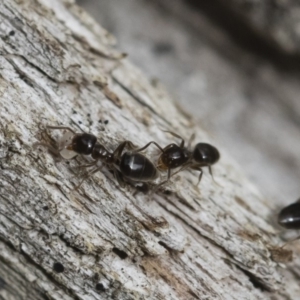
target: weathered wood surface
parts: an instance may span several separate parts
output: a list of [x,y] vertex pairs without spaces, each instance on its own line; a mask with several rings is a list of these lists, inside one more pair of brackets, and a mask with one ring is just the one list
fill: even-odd
[[[199,188],[194,187],[196,175],[186,171],[177,176],[168,187],[174,192],[170,195],[158,193],[151,197],[143,195],[133,196],[131,187],[121,190],[109,172],[100,172],[85,182],[79,192],[73,190],[79,179],[70,167],[81,163],[82,159],[69,162],[56,162],[49,153],[32,149],[32,145],[40,139],[38,123],[68,125],[78,131],[82,130],[92,132],[112,149],[122,140],[129,139],[140,145],[154,139],[164,145],[172,139],[160,129],[173,130],[188,138],[195,131],[197,140],[209,141],[218,146],[214,140],[176,107],[167,92],[158,84],[151,83],[128,59],[119,60],[124,55],[113,48],[114,38],[97,24],[83,11],[70,1],[11,1],[0,2],[1,65],[0,154],[0,295],[1,299],[240,299],[294,299],[299,292],[297,281],[298,260],[286,270],[281,269],[271,254],[280,242],[269,218],[273,207],[244,176],[240,169],[221,147],[222,159],[214,169],[215,179],[221,186],[214,184],[209,176],[205,175]],[[52,269],[55,262],[63,264],[65,271],[58,274]],[[110,121],[107,125],[99,124],[98,119]]]

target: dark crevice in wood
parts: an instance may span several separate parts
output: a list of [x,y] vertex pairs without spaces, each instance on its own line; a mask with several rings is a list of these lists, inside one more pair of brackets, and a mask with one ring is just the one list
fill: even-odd
[[[59,287],[70,296],[77,300],[79,299],[75,293],[70,289],[66,289],[62,284],[58,282],[49,274],[37,263],[26,253],[21,249],[20,248],[20,252],[27,263],[34,266],[35,268],[36,269],[43,273],[44,276],[57,287]],[[7,246],[13,251],[11,252],[16,252],[16,250],[14,246],[8,241],[4,240],[1,236],[0,238],[0,242],[4,243]],[[40,290],[36,290],[36,292],[38,292],[42,295],[44,294],[45,296],[45,291]]]
[[85,255],[86,253],[82,250],[84,249],[81,249],[78,247],[70,243],[72,242],[68,241],[65,237],[64,239],[64,236],[61,234],[57,236],[64,242],[67,247],[72,249],[74,252],[75,253],[81,255]]
[[262,291],[263,292],[270,292],[270,289],[266,286],[255,276],[251,273],[241,268],[237,265],[236,265],[249,279],[251,283],[252,283],[254,287]]
[[53,265],[53,270],[57,273],[63,273],[65,269],[62,263],[58,262],[55,262]]
[[113,252],[122,259],[126,259],[128,256],[128,254],[126,252],[115,247],[112,249]]
[[161,241],[159,241],[158,244],[165,248],[168,252],[173,253],[171,252],[175,252],[174,249],[173,249],[166,244],[165,242]]
[[[29,264],[34,265],[36,269],[40,270],[48,280],[54,284],[55,286],[60,287],[60,289],[70,296],[71,297],[73,297],[73,299],[77,300],[81,299],[76,295],[77,294],[70,289],[71,288],[65,288],[67,287],[58,282],[37,263],[26,253],[21,249],[20,248],[20,252]],[[42,292],[41,290],[40,292]]]
[[112,76],[112,77],[115,83],[117,84],[134,99],[140,104],[145,107],[149,109],[152,113],[161,119],[166,123],[169,125],[171,125],[171,124],[168,120],[164,118],[156,112],[153,108],[148,105],[141,99],[131,91],[131,89],[127,87],[121,82],[113,75]]
[[95,287],[95,289],[99,292],[104,292],[106,289],[102,283],[97,283]]
[[[228,252],[223,247],[218,244],[212,239],[207,235],[202,234],[196,227],[191,224],[185,219],[174,211],[170,210],[159,202],[157,202],[161,207],[172,215],[176,218],[180,220],[186,225],[190,228],[192,229],[199,235],[203,238],[208,241],[215,246],[223,250],[228,256],[232,257],[232,255]],[[165,199],[167,200],[169,204],[174,205],[169,199]],[[183,211],[179,211],[183,214],[188,217]],[[177,209],[179,208],[175,206]]]
[[[203,234],[194,226],[191,224],[186,220],[179,215],[172,211],[167,209],[165,206],[158,202],[157,203],[171,214],[176,218],[179,219],[188,226],[192,229],[203,238],[210,242],[212,244],[216,247],[220,249],[230,258],[230,262],[232,263],[244,273],[249,279],[250,280],[254,287],[258,288],[262,291],[271,291],[269,287],[263,284],[262,281],[253,274],[248,271],[245,270],[239,265],[234,260],[234,256],[224,248],[220,245],[215,242],[214,240]],[[169,203],[171,204],[171,200]]]
[[26,253],[21,249],[20,248],[20,252],[27,262],[27,263],[32,265],[37,269],[43,273],[46,278],[56,286],[60,286],[62,289],[66,288],[59,283],[49,274],[37,263]]
[[4,289],[6,285],[6,283],[4,279],[0,277],[0,290]]
[[21,79],[31,86],[32,82],[31,81],[31,85],[22,78],[26,78],[26,80],[30,80],[25,73],[24,75],[23,72],[21,70],[9,57],[18,57],[22,59],[29,65],[34,69],[38,71],[41,75],[43,75],[47,78],[52,82],[60,83],[59,82],[59,81],[52,77],[44,71],[39,67],[29,60],[24,56],[19,54],[8,54],[6,58],[11,64],[15,70],[20,76]]
[[[8,269],[9,271],[9,281],[7,284],[1,277],[1,283],[2,287],[0,287],[0,294],[2,290],[6,289],[4,290],[10,295],[16,297],[16,299],[21,299],[22,292],[30,282],[27,281],[26,278],[22,281],[24,274],[18,269],[15,265],[8,261],[4,258],[0,256],[0,267],[2,271],[7,272]],[[36,289],[33,281],[31,288],[31,293],[32,299],[40,299],[40,297],[43,293],[44,292],[37,288]],[[11,250],[12,257],[16,257],[13,253],[17,252],[14,246],[8,241],[5,241],[0,235],[0,243],[6,244],[4,245]]]

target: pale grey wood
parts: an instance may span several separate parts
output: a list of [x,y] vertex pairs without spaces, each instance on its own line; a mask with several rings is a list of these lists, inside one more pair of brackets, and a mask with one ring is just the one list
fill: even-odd
[[[173,191],[172,195],[156,194],[152,196],[138,195],[134,197],[132,188],[120,189],[108,171],[100,172],[85,182],[79,192],[73,190],[80,178],[69,168],[83,162],[81,158],[70,163],[56,162],[50,154],[32,147],[40,138],[39,124],[69,126],[75,130],[93,132],[112,149],[122,140],[129,139],[141,146],[150,140],[155,140],[163,145],[173,140],[162,129],[172,130],[187,138],[195,131],[197,140],[206,140],[218,145],[216,141],[177,108],[170,96],[160,84],[154,84],[127,59],[120,60],[124,55],[112,47],[114,39],[71,1],[7,1],[0,3],[1,64],[0,155],[0,276],[3,283],[0,294],[3,299],[97,299],[272,299],[292,298],[300,292],[297,283],[293,277],[295,270],[285,271],[290,281],[282,280],[282,270],[271,254],[280,242],[277,232],[268,219],[273,207],[247,179],[232,158],[221,147],[222,159],[214,169],[216,185],[206,172],[199,188],[193,185],[197,179],[193,172],[181,172],[167,187]],[[55,262],[63,263],[65,272],[58,274],[52,269]],[[97,121],[109,119],[107,126]],[[53,133],[53,139],[59,140],[59,133]]]

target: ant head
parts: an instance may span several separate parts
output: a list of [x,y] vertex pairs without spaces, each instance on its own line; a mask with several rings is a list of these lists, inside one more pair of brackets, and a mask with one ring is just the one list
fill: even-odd
[[198,143],[195,147],[195,148],[193,152],[193,159],[202,166],[209,166],[215,163],[219,160],[220,156],[219,151],[213,146],[209,144],[205,143]]
[[184,164],[189,160],[190,156],[190,152],[185,148],[183,148],[175,144],[171,144],[164,148],[164,151],[160,157],[159,162],[160,167],[161,165],[161,169],[169,169],[176,168],[183,165]]
[[94,135],[85,133],[81,133],[83,134],[77,134],[73,137],[72,142],[68,147],[67,145],[67,150],[70,150],[75,152],[79,154],[85,155],[89,155],[91,154],[97,139]]
[[296,202],[286,207],[281,210],[278,216],[278,221],[279,225],[288,229],[300,229],[300,202]]

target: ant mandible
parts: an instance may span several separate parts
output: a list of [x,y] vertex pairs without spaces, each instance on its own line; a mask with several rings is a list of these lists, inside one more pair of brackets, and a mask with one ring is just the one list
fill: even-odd
[[[144,150],[153,144],[162,152],[158,159],[157,169],[162,170],[167,170],[167,179],[159,184],[159,186],[164,184],[169,181],[170,177],[185,169],[190,168],[196,170],[200,172],[198,179],[197,185],[199,184],[202,178],[203,172],[202,167],[208,167],[210,175],[213,177],[212,170],[211,166],[219,160],[220,156],[219,151],[213,146],[207,143],[199,143],[195,146],[193,151],[190,150],[190,144],[194,137],[194,135],[191,136],[188,147],[185,147],[185,140],[180,136],[173,132],[169,131],[163,131],[169,133],[178,138],[181,139],[180,145],[172,143],[163,148],[159,144],[154,141],[149,142],[143,147],[134,151],[139,152]],[[172,174],[171,175],[171,170],[180,167],[182,167],[179,170]]]
[[91,167],[96,165],[100,161],[104,164],[99,167],[97,167],[88,173],[87,175],[76,188],[77,189],[81,186],[82,182],[88,177],[102,169],[104,165],[108,166],[113,171],[116,178],[121,187],[124,187],[125,183],[142,183],[146,186],[146,183],[154,180],[158,177],[158,173],[157,169],[151,161],[145,155],[135,152],[123,152],[125,148],[134,149],[135,147],[131,141],[122,141],[113,152],[108,151],[103,145],[98,142],[95,135],[87,133],[77,133],[69,127],[61,126],[46,126],[47,129],[54,130],[66,130],[67,132],[64,136],[63,144],[57,149],[53,148],[52,146],[45,143],[36,143],[35,146],[44,146],[54,153],[65,159],[70,159],[78,155],[91,155],[93,162],[85,165],[77,166],[80,168]]

